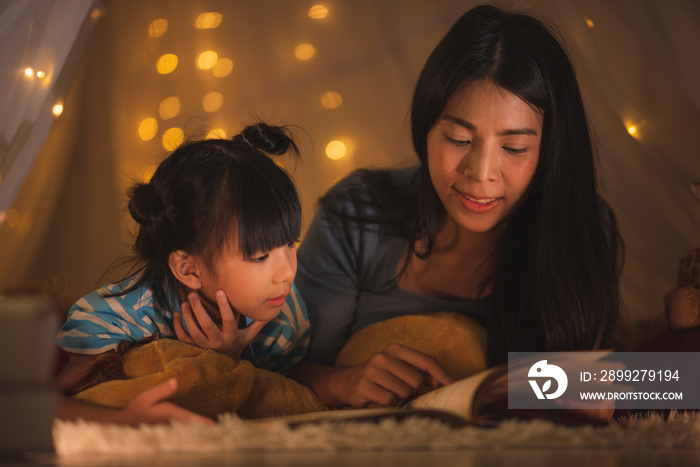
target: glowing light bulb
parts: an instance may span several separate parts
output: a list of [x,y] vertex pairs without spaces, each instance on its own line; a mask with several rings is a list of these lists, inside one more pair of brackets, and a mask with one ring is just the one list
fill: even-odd
[[627,129],[628,133],[633,136],[636,134],[637,134],[638,129],[635,125],[631,125],[627,127]]
[[154,118],[146,118],[140,123],[138,131],[139,136],[143,141],[147,141],[152,139],[156,136],[158,129],[158,121]]
[[206,138],[209,139],[227,139],[227,135],[225,131],[222,129],[214,129],[210,131],[209,131]]
[[232,60],[228,59],[219,59],[213,67],[212,70],[213,75],[218,78],[222,78],[230,74],[232,70],[234,65]]
[[165,54],[158,58],[156,65],[156,69],[159,74],[168,74],[174,71],[177,67],[178,63],[178,59],[177,55],[173,54]]
[[164,35],[167,31],[168,27],[168,20],[160,18],[151,22],[148,29],[148,35],[151,37],[160,37]]
[[314,47],[310,44],[306,43],[303,43],[298,45],[295,49],[294,54],[296,58],[302,61],[307,61],[311,59],[315,55],[316,51]]
[[34,70],[31,68],[29,67],[24,70],[24,74],[28,77],[32,77],[34,74]]
[[37,77],[41,79],[43,79],[46,75],[44,71],[37,71],[36,74]]
[[327,157],[333,160],[338,160],[344,158],[347,152],[347,149],[344,143],[340,141],[336,140],[330,142],[326,147],[326,153]]
[[321,19],[325,18],[328,14],[328,10],[325,6],[321,4],[318,4],[311,7],[308,12],[308,16],[313,19]]
[[64,106],[60,103],[56,103],[52,108],[52,112],[55,117],[57,117],[61,115],[64,109]]
[[593,29],[595,27],[595,23],[589,18],[585,18],[585,21],[587,25],[590,29]]
[[204,96],[203,102],[202,104],[205,111],[210,113],[218,111],[222,107],[223,103],[223,94],[216,92],[210,92]]
[[221,23],[222,19],[222,14],[215,12],[205,12],[198,16],[195,22],[195,27],[198,29],[214,29],[218,27]]
[[341,95],[337,92],[333,91],[330,91],[323,94],[321,101],[323,107],[330,110],[336,109],[342,105],[343,99]]
[[160,103],[159,110],[160,115],[163,120],[167,120],[176,117],[180,112],[181,106],[180,101],[178,97],[170,97],[165,99]]
[[174,127],[165,131],[162,137],[162,144],[164,148],[168,151],[173,151],[183,143],[184,139],[184,133],[182,129]]
[[197,59],[196,65],[198,69],[206,70],[210,69],[217,63],[218,59],[218,54],[213,51],[205,51],[200,54]]

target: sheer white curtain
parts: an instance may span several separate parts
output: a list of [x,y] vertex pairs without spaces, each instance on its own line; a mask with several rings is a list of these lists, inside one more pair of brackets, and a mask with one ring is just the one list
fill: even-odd
[[[460,0],[365,0],[341,1],[261,0],[250,2],[172,0],[168,2],[125,0],[107,0],[87,57],[73,86],[66,106],[13,206],[20,220],[15,227],[0,226],[3,261],[0,265],[0,285],[56,276],[66,279],[73,297],[90,291],[107,264],[128,247],[130,224],[123,212],[123,192],[135,178],[141,178],[164,152],[160,137],[169,129],[223,128],[231,135],[255,114],[277,122],[297,124],[307,132],[298,134],[305,159],[294,173],[302,192],[305,223],[310,221],[317,199],[336,179],[358,166],[406,165],[413,162],[406,117],[415,79],[430,50],[461,13],[480,2]],[[700,180],[700,151],[694,141],[700,127],[700,3],[688,0],[513,0],[502,4],[531,11],[552,23],[569,47],[577,69],[599,149],[602,193],[615,210],[628,249],[622,291],[632,320],[645,322],[662,312],[664,294],[674,285],[677,261],[689,248],[700,247],[700,203],[689,190],[690,182]],[[208,49],[233,62],[233,71],[221,79],[195,67],[198,54]],[[165,53],[177,54],[180,63],[172,74],[156,74],[156,60]],[[210,31],[195,28],[196,18],[203,12],[220,12],[221,24]],[[343,140],[349,153],[336,162],[324,156],[327,142]],[[157,137],[143,141],[138,134],[139,123],[151,116],[158,124]],[[321,95],[332,90],[342,95],[342,105],[330,111],[321,105]],[[161,102],[176,96],[180,110],[174,118],[158,113]],[[224,99],[218,111],[203,111],[202,99],[214,91]],[[316,52],[309,61],[294,58],[295,46],[310,43]],[[308,11],[315,2],[326,5],[328,14],[324,19],[309,18]],[[54,201],[39,195],[55,183],[55,209],[41,209]],[[149,36],[148,31],[156,19],[162,19],[160,35]],[[2,119],[12,106],[2,106]]]

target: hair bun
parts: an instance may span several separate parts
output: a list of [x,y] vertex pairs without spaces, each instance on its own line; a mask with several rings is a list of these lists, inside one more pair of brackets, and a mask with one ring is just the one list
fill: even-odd
[[298,149],[292,138],[288,129],[284,127],[274,126],[270,126],[263,122],[248,126],[238,135],[234,139],[240,138],[253,148],[274,155],[280,155],[288,152],[291,148],[298,153]]
[[163,218],[167,216],[167,209],[162,196],[152,184],[139,184],[131,189],[128,209],[131,215],[138,224],[143,225],[159,221]]

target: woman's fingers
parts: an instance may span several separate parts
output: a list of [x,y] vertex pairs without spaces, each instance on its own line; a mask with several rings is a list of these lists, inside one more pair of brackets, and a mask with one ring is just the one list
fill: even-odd
[[420,370],[428,377],[423,378],[431,383],[430,387],[435,387],[435,382],[439,385],[448,385],[454,383],[455,379],[451,377],[440,363],[433,357],[417,350],[398,344],[392,344],[383,351]]

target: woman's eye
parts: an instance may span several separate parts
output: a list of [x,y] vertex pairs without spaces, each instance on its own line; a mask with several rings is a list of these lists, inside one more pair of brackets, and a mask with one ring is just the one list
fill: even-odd
[[446,138],[450,144],[461,147],[469,145],[471,142],[470,140],[466,140],[451,138],[453,137],[446,136]]
[[508,152],[516,155],[525,153],[529,149],[525,148],[519,149],[515,148],[507,147],[504,146],[503,149]]

